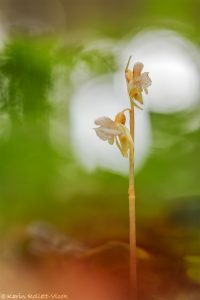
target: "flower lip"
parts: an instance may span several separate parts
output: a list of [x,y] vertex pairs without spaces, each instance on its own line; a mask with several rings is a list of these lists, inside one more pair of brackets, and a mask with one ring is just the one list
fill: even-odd
[[123,123],[125,122],[125,116],[124,111],[122,111],[117,114],[114,121],[107,117],[101,117],[95,120],[95,124],[100,127],[94,128],[94,129],[97,135],[101,140],[106,141],[111,145],[113,145],[115,141],[121,153],[124,157],[128,157],[128,153],[129,149],[133,146],[133,141],[129,131]]
[[104,135],[109,137],[113,135],[116,136],[120,134],[121,133],[120,131],[116,129],[112,129],[103,127],[97,127],[99,128],[94,128],[94,130],[99,132],[99,131],[103,133]]
[[112,139],[115,137],[119,135],[120,135],[121,131],[119,130],[117,125],[116,125],[114,121],[107,117],[103,116],[104,117],[99,117],[99,118],[95,120],[95,124],[100,127],[96,128],[94,128],[94,129],[96,133],[99,138],[105,141],[110,139],[111,137]]
[[116,130],[100,127],[96,128],[94,128],[95,131],[97,135],[101,140],[106,141],[110,139],[115,139],[113,138],[120,134],[120,132]]

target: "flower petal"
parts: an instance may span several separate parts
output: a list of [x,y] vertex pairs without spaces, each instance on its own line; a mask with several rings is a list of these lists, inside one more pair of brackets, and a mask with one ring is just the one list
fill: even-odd
[[[130,134],[129,130],[125,125],[124,127],[121,123],[118,127],[120,127],[121,131],[121,134],[119,136],[120,146],[120,150],[122,154],[124,157],[128,157],[128,149],[129,151],[130,147],[133,147],[133,140]],[[119,149],[119,146],[118,147]]]
[[133,147],[133,140],[130,133],[129,129],[127,127],[120,124],[119,126],[120,126],[122,134],[120,135],[125,136],[126,136],[128,141],[129,141],[129,142]]
[[131,146],[134,146],[133,139],[130,133],[130,132],[126,126],[125,129],[126,136]]
[[119,131],[116,126],[116,129],[112,129],[103,127],[98,128],[101,129],[102,132],[109,137],[112,136],[116,136],[120,134],[120,129]]
[[137,102],[136,103],[133,99],[132,101],[134,106],[141,110],[143,110],[143,108],[138,105]]
[[126,135],[120,135],[119,138],[121,146],[122,155],[125,157],[128,157],[129,143],[127,138]]
[[100,117],[95,120],[95,124],[99,126],[102,126],[108,128],[113,128],[111,129],[115,128],[115,124],[114,121],[107,117],[103,116],[104,117]]
[[137,86],[133,86],[135,85],[131,83],[130,84],[128,88],[129,95],[131,100],[135,99],[136,100],[142,104],[143,104],[142,92],[142,88]]
[[101,140],[106,141],[110,139],[112,139],[116,136],[120,134],[120,131],[116,129],[115,131],[115,129],[111,129],[102,127],[97,127],[99,128],[94,128],[95,131],[97,135]]
[[140,62],[138,62],[134,64],[133,71],[133,75],[134,79],[135,79],[141,75],[141,72],[144,67],[144,65]]
[[143,92],[139,91],[134,95],[135,101],[136,99],[139,103],[143,104],[143,100],[142,93]]
[[123,154],[121,146],[118,140],[118,138],[115,139],[116,143],[116,144],[122,155],[123,156],[125,155]]
[[139,78],[140,83],[144,90],[152,84],[152,82],[148,74],[150,73],[147,72],[145,72],[141,74]]
[[102,132],[101,128],[94,128],[95,131],[97,135],[101,140],[105,141],[109,138],[103,133],[105,132]]

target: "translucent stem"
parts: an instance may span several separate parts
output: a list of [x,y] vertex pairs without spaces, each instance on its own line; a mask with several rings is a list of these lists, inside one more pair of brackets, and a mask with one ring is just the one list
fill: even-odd
[[[134,177],[134,146],[132,146],[129,152],[129,188],[128,192],[129,196],[129,210],[130,242],[130,274],[131,294],[131,298],[132,300],[136,300],[137,298],[137,284],[136,263],[136,226],[135,205],[135,198]],[[130,118],[130,133],[134,142],[134,106],[131,102],[131,108],[129,112]]]
[[[130,147],[129,156],[129,188],[128,192],[129,198],[129,221],[130,247],[130,296],[131,300],[137,300],[137,275],[136,270],[137,272],[136,263],[136,224],[135,203],[135,198],[134,177],[134,103],[129,95],[131,107],[129,110],[130,120],[130,133],[132,137],[133,141],[133,145]],[[130,56],[127,63],[125,70],[125,75],[128,86],[128,80],[126,76],[126,72],[128,72],[129,64],[130,64],[131,56]]]

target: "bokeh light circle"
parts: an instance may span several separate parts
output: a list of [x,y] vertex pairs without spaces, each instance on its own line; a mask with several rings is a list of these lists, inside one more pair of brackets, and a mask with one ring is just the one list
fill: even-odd
[[132,55],[132,60],[144,62],[145,67],[145,71],[149,71],[153,83],[149,91],[149,95],[145,99],[145,105],[152,111],[162,113],[167,113],[181,111],[194,106],[199,103],[200,79],[199,73],[200,61],[200,54],[196,46],[190,41],[174,32],[166,30],[156,30],[152,31],[145,31],[138,34],[131,40],[121,43],[118,49],[118,57],[121,67],[124,67],[125,63],[130,55]]
[[[101,168],[124,174],[128,174],[128,159],[122,157],[118,149],[115,145],[111,146],[106,142],[104,142],[97,137],[93,129],[95,127],[94,120],[101,116],[108,116],[114,119],[115,115],[129,105],[129,102],[127,94],[123,96],[123,100],[119,95],[115,93],[113,82],[113,76],[109,76],[105,75],[84,84],[76,91],[71,102],[71,127],[71,138],[74,150],[81,163],[89,170],[93,170],[96,168]],[[142,166],[149,151],[151,142],[151,134],[150,123],[147,112],[137,110],[135,113],[135,121],[137,125],[135,128],[135,149],[136,169]]]

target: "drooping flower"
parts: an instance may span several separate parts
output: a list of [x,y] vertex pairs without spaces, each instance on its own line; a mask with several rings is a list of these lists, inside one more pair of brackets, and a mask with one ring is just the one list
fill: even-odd
[[113,145],[115,141],[121,153],[124,157],[128,157],[128,152],[131,147],[133,147],[133,140],[128,129],[125,125],[126,120],[124,112],[120,112],[115,116],[115,120],[114,121],[111,119],[107,117],[101,117],[95,120],[95,124],[100,127],[94,128],[94,129],[97,135],[100,139],[104,141],[108,141],[109,144]]
[[143,90],[147,95],[148,93],[148,88],[151,84],[152,82],[149,76],[149,74],[148,72],[144,72],[142,73],[144,66],[141,62],[137,62],[134,66],[132,71],[128,69],[128,64],[125,72],[125,74],[127,82],[128,91],[130,99],[135,103],[134,100],[136,100],[140,103],[143,104],[143,99],[142,94]]

